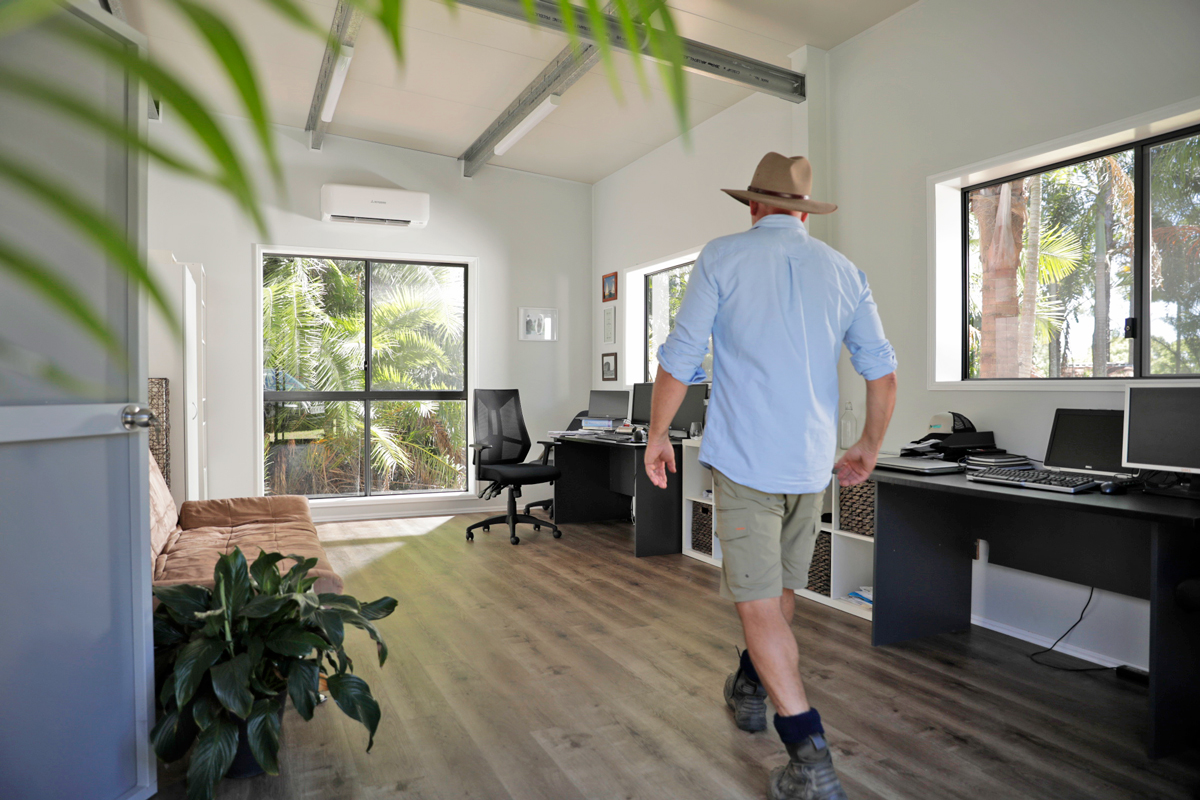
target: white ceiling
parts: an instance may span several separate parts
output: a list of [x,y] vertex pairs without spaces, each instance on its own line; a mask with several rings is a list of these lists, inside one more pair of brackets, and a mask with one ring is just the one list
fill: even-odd
[[[452,12],[439,0],[410,0],[405,4],[403,65],[397,63],[385,37],[370,19],[364,22],[330,133],[458,157],[567,43],[564,36],[464,6]],[[493,164],[589,183],[596,182],[679,135],[678,124],[653,63],[646,62],[649,90],[643,93],[628,55],[618,54],[615,68],[622,97],[617,99],[603,67],[596,67],[565,93],[558,109]],[[790,66],[788,55],[805,44],[829,49],[911,4],[915,0],[675,0],[670,4],[682,36],[785,67]],[[324,50],[324,40],[293,25],[260,0],[206,0],[236,26],[259,71],[274,122],[304,128]],[[146,0],[124,0],[132,24],[149,36],[152,55],[178,70],[222,112],[241,116],[241,104],[220,76],[210,56],[168,4]],[[688,74],[689,124],[695,125],[748,96],[751,90],[715,79]],[[330,25],[337,0],[305,0],[301,3],[324,29]]]

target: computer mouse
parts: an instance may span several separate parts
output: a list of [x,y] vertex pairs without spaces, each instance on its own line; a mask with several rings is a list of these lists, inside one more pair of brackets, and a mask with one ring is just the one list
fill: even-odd
[[645,432],[639,428],[634,430],[631,440],[634,443],[644,443],[646,440]]
[[1121,484],[1113,482],[1103,482],[1100,487],[1100,493],[1107,495],[1122,495],[1127,493],[1126,488]]

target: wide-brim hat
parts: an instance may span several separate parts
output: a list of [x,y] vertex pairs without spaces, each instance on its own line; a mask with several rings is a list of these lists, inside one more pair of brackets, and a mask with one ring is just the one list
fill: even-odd
[[756,169],[750,186],[745,190],[722,189],[725,193],[747,205],[752,201],[788,210],[820,214],[833,213],[838,205],[811,199],[812,181],[811,163],[804,156],[787,157],[775,152],[770,152],[763,157]]

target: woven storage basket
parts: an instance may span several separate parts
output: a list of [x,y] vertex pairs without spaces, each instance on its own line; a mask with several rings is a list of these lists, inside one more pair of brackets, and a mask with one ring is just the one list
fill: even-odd
[[712,541],[713,537],[712,524],[712,507],[698,502],[692,502],[692,549],[705,555],[712,556]]
[[826,596],[830,596],[831,546],[831,534],[827,532],[819,532],[817,538],[809,572],[807,590]]
[[867,481],[859,485],[839,488],[839,512],[838,529],[867,536],[874,536],[875,496],[875,482]]

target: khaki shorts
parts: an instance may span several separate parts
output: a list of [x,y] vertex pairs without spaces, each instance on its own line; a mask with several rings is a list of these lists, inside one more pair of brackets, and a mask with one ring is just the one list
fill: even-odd
[[720,590],[723,597],[739,602],[779,597],[783,588],[799,590],[807,587],[809,570],[816,541],[824,491],[807,494],[775,494],[763,492],[738,484],[714,469],[715,529],[721,548],[723,572]]

